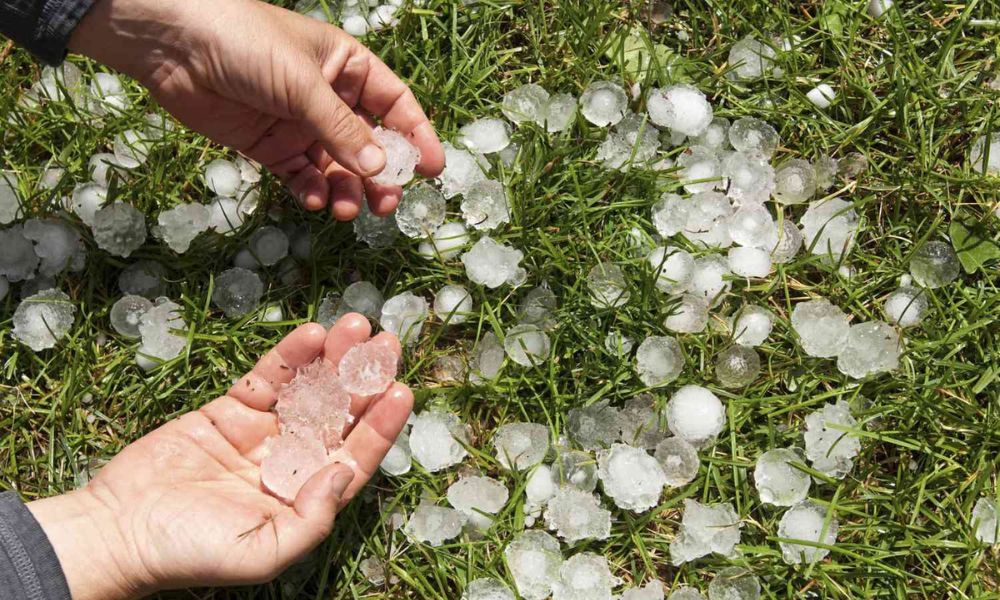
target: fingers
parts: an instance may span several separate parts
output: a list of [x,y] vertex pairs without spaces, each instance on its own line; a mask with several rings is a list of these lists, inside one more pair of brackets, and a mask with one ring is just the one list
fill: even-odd
[[[325,359],[336,369],[344,355],[355,345],[369,341],[372,327],[365,316],[355,313],[349,313],[336,322],[328,334],[324,352]],[[397,338],[390,333],[382,332],[370,340],[384,347],[386,352],[392,353],[398,363],[402,351],[401,346]],[[373,396],[360,396],[352,394],[351,407],[350,411],[356,422],[360,416],[364,414],[372,400]],[[345,430],[345,435],[349,435],[350,427]]]
[[361,202],[367,200],[370,210],[379,217],[391,214],[401,201],[402,187],[375,184],[371,179],[362,179],[336,163],[331,163],[327,168],[325,176],[329,192],[330,210],[333,217],[340,221],[350,221],[357,217],[361,209]]
[[247,155],[264,165],[268,166],[272,171],[277,173],[273,165],[279,165],[293,158],[304,154],[316,138],[303,129],[302,123],[289,120],[280,120],[260,136],[252,146],[244,150]]
[[[316,526],[327,525],[326,530],[327,535],[338,507],[349,486],[356,476],[352,469],[346,465],[335,463],[322,469],[307,481],[300,490],[295,499],[294,506],[296,513],[302,518]],[[320,539],[326,537],[325,533]]]
[[335,463],[324,468],[312,476],[299,491],[295,499],[293,510],[280,513],[274,521],[281,543],[280,550],[283,560],[293,561],[304,555],[324,540],[331,532],[337,511],[348,488],[355,476],[352,470],[343,464]]
[[287,186],[289,190],[306,210],[314,211],[322,209],[327,205],[329,194],[329,184],[327,178],[314,166],[310,164],[289,180]]
[[445,165],[444,149],[433,127],[428,120],[417,126],[411,133],[411,143],[421,150],[421,157],[416,169],[420,174],[426,177],[435,177],[441,174]]
[[384,150],[375,141],[371,130],[333,90],[317,69],[304,81],[307,88],[301,94],[301,103],[294,112],[302,119],[308,129],[313,133],[330,156],[352,173],[362,176],[372,176],[380,172],[384,167],[386,159]]
[[258,460],[254,453],[267,438],[279,434],[277,418],[273,413],[257,410],[230,396],[222,396],[199,409],[222,436],[240,453],[256,464]]
[[[418,170],[423,176],[432,177],[438,175],[444,167],[444,150],[433,127],[410,89],[376,56],[358,42],[354,54],[345,64],[345,69],[334,83],[334,90],[348,101],[356,96],[358,105],[381,120],[384,125],[409,136],[410,140],[422,152]],[[367,72],[363,78],[352,72],[367,67]],[[365,56],[361,60],[356,56]]]
[[332,216],[339,221],[348,221],[356,218],[360,211],[364,190],[361,178],[334,162],[327,168],[326,175],[330,192],[330,208]]
[[324,348],[324,358],[336,369],[345,353],[353,346],[368,341],[371,334],[371,326],[368,320],[362,315],[355,313],[350,313],[340,318],[331,328],[325,339]]
[[386,216],[392,213],[400,203],[403,191],[400,186],[390,185],[380,185],[369,179],[364,180],[365,197],[368,201],[369,207],[373,213],[379,216]]
[[303,169],[310,165],[310,159],[304,154],[299,154],[279,163],[273,164],[262,163],[276,176],[287,182],[292,177]]
[[342,498],[342,505],[349,501],[368,481],[377,469],[402,430],[413,407],[413,394],[404,384],[394,383],[390,389],[372,403],[346,439],[344,445],[334,454],[346,457],[356,475]]
[[227,395],[258,411],[268,411],[277,400],[277,392],[281,385],[290,381],[295,374],[296,369],[315,360],[323,350],[327,337],[326,331],[320,324],[310,323],[300,326],[290,333],[260,359],[253,369],[234,384]]

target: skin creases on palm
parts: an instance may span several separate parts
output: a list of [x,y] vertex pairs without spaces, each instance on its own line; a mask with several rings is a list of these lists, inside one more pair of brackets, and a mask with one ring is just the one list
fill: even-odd
[[[345,316],[328,333],[316,323],[299,327],[269,352],[223,396],[164,425],[126,448],[99,472],[85,490],[113,508],[121,530],[130,532],[130,545],[152,581],[165,585],[246,583],[269,580],[320,542],[330,531],[336,509],[351,499],[371,476],[401,430],[412,407],[412,393],[399,383],[378,397],[353,397],[351,411],[356,417],[354,427],[348,431],[341,455],[352,459],[323,468],[303,488],[292,504],[283,503],[261,487],[259,467],[265,440],[278,432],[277,419],[271,409],[277,397],[277,389],[292,378],[297,368],[321,356],[335,365],[350,347],[368,340],[371,328],[366,318],[354,314]],[[331,481],[340,478],[351,482],[336,498],[331,493]],[[399,351],[398,342],[385,333],[382,340]]]

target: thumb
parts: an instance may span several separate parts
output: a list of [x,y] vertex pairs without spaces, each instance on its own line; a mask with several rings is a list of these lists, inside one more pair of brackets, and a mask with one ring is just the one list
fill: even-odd
[[316,544],[326,537],[332,529],[334,519],[342,498],[347,488],[355,476],[353,470],[347,465],[340,463],[335,463],[322,469],[311,477],[300,490],[295,499],[294,508],[299,517],[308,522],[311,531],[316,534]]
[[317,139],[329,155],[342,166],[360,176],[367,177],[376,175],[384,168],[386,160],[385,152],[374,139],[371,128],[337,95],[318,70],[312,77],[307,78],[308,90],[300,96],[304,104],[298,111],[305,125]]

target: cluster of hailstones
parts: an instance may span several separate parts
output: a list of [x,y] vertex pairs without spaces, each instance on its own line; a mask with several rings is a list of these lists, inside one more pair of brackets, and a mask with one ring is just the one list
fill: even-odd
[[[295,6],[295,11],[320,21],[338,25],[347,33],[356,37],[361,37],[371,32],[376,32],[395,27],[398,23],[400,11],[405,0],[387,0],[382,4],[369,0],[299,0]],[[411,0],[411,4],[422,4],[422,0]]]
[[[646,247],[651,237],[636,231],[637,246],[646,252],[659,289],[678,298],[677,308],[663,323],[671,332],[694,333],[704,330],[708,311],[729,288],[731,276],[766,278],[773,263],[790,262],[805,241],[811,252],[838,260],[850,249],[859,223],[850,205],[835,198],[811,201],[796,228],[788,218],[773,218],[765,203],[787,206],[809,202],[816,193],[830,188],[837,171],[852,178],[864,168],[860,156],[850,156],[842,166],[829,157],[769,164],[778,143],[777,133],[763,121],[747,118],[731,123],[715,116],[703,93],[685,84],[651,91],[644,116],[629,112],[626,90],[611,82],[595,82],[580,97],[552,95],[536,84],[519,87],[503,98],[502,113],[515,124],[534,123],[555,134],[573,125],[577,108],[591,124],[611,128],[596,157],[609,169],[647,168],[677,172],[688,197],[666,193],[651,212],[659,246]],[[618,582],[603,557],[586,552],[564,559],[558,543],[608,538],[613,514],[603,507],[597,484],[617,508],[641,513],[656,507],[664,488],[688,485],[699,471],[698,450],[711,445],[726,423],[722,401],[705,387],[690,385],[677,389],[662,412],[648,395],[634,398],[619,409],[602,402],[569,412],[566,427],[573,442],[550,443],[548,427],[530,422],[501,425],[492,442],[502,467],[529,473],[522,507],[529,527],[539,520],[545,527],[523,532],[504,549],[515,586],[524,598],[608,597]],[[480,119],[463,127],[455,145],[446,145],[447,166],[436,187],[424,182],[408,187],[396,215],[380,219],[366,211],[354,224],[359,239],[376,248],[390,244],[398,233],[421,239],[420,254],[433,259],[461,259],[472,282],[491,288],[525,282],[521,252],[483,235],[470,249],[470,230],[489,231],[511,220],[504,185],[489,177],[491,153],[509,165],[518,157],[508,123],[499,119]],[[348,394],[382,392],[396,375],[396,364],[368,343],[346,354],[337,374],[322,362],[305,367],[281,393],[277,409],[282,433],[269,441],[261,480],[276,496],[290,500],[312,473],[339,456],[342,429],[350,422]],[[837,538],[837,520],[824,506],[807,498],[812,479],[798,466],[806,464],[832,478],[845,477],[860,449],[857,422],[843,401],[826,405],[806,418],[805,448],[774,448],[758,457],[754,478],[762,502],[788,508],[777,530],[780,538],[807,542],[779,544],[789,563],[820,561]],[[27,219],[0,230],[0,298],[8,293],[9,282],[21,282],[22,301],[14,314],[14,335],[36,351],[51,347],[72,328],[76,307],[53,283],[57,274],[82,269],[87,253],[80,236],[65,218]],[[108,153],[91,158],[90,181],[76,187],[63,206],[91,230],[96,245],[112,254],[126,258],[148,238],[143,214],[126,204],[106,201],[109,175],[127,178],[171,128],[170,122],[151,114],[146,127],[121,133]],[[836,358],[841,371],[859,377],[896,367],[900,343],[896,330],[880,322],[851,325],[848,316],[823,298],[796,304],[791,320],[807,355]],[[157,262],[137,261],[124,270],[118,282],[125,296],[111,310],[111,323],[122,336],[142,338],[138,358],[143,367],[178,356],[188,345],[180,306],[163,297],[165,270]],[[216,196],[208,205],[189,204],[162,211],[153,232],[176,252],[184,252],[203,230],[232,234],[254,208],[259,168],[240,158],[213,161],[204,167],[203,182]],[[525,367],[548,359],[558,299],[545,285],[527,291],[502,342],[486,333],[466,362],[447,356],[434,366],[443,376],[475,382],[496,378],[506,358]],[[231,318],[255,311],[265,290],[257,270],[275,266],[288,284],[294,281],[293,259],[309,257],[309,230],[285,225],[260,227],[216,281],[213,302]],[[504,482],[467,474],[448,489],[448,507],[425,502],[398,523],[413,540],[438,545],[464,532],[487,530],[511,500]],[[456,465],[466,456],[468,429],[455,414],[431,409],[414,416],[381,466],[391,476],[408,472],[414,459],[430,473]],[[320,304],[317,319],[328,324],[349,310],[365,314],[408,342],[414,342],[431,312],[425,299],[407,292],[384,301],[377,287],[362,280]],[[731,503],[705,504],[687,499],[670,558],[677,565],[711,554],[733,556],[740,537],[740,520]],[[958,274],[957,260],[949,245],[931,241],[914,252],[909,277],[885,301],[887,319],[902,328],[918,325],[928,305],[923,290],[949,284]],[[761,307],[747,305],[729,320],[734,344],[717,357],[716,376],[722,387],[743,387],[757,378],[760,366],[754,347],[767,340],[775,317]],[[65,96],[103,116],[126,109],[129,101],[116,77],[101,73],[87,87],[71,65],[48,71],[25,98],[31,103]],[[637,376],[650,387],[668,384],[679,376],[684,360],[681,345],[670,336],[649,336],[635,350]],[[388,163],[380,183],[409,184],[420,153],[395,131],[378,128],[375,133],[387,151]],[[620,306],[629,300],[628,282],[619,266],[600,262],[587,277],[593,303],[600,308]],[[433,313],[447,324],[459,324],[473,313],[472,297],[463,286],[448,285],[435,294]],[[709,597],[756,598],[760,588],[753,574],[726,568],[709,585]],[[22,182],[11,172],[0,175],[0,224],[8,225],[21,216]],[[972,511],[978,540],[996,541],[996,505],[983,497]],[[514,597],[503,583],[489,578],[471,582],[464,595],[469,599]],[[654,581],[622,593],[625,600],[663,598],[662,583]],[[982,141],[974,148],[973,162],[994,173],[994,148]],[[633,341],[613,331],[605,342],[609,354],[631,353]],[[460,196],[464,222],[444,222],[446,199]],[[698,258],[664,241],[679,234],[705,252]],[[66,174],[56,166],[43,172],[38,187],[53,189]],[[385,576],[384,566],[369,558],[362,566],[373,580]],[[664,146],[688,145],[675,163],[660,153]],[[696,589],[677,589],[670,598],[702,598]],[[281,320],[280,310],[269,306],[264,318]],[[750,50],[761,62],[762,45]]]

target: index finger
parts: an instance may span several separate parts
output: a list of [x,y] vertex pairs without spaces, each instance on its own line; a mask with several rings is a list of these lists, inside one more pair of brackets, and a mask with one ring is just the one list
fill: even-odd
[[[383,124],[409,137],[411,142],[421,151],[421,157],[417,169],[423,176],[432,177],[438,175],[444,169],[444,152],[443,147],[433,127],[410,88],[372,52],[356,41],[355,52],[364,54],[364,60],[349,60],[348,63],[367,65],[367,72],[364,77],[338,77],[333,84],[335,92],[342,97],[357,97],[357,104],[371,114],[381,119]],[[360,83],[360,90],[354,87]]]

